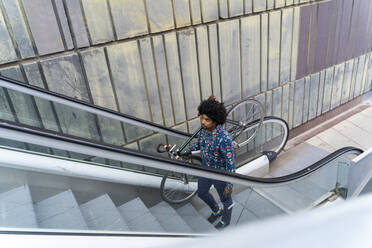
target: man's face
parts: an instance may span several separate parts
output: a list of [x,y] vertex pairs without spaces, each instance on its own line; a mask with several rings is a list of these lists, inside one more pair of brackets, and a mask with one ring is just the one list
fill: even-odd
[[210,119],[207,115],[203,114],[202,114],[200,118],[201,119],[201,123],[202,127],[208,130],[208,131],[212,131],[216,128],[216,124],[211,118]]

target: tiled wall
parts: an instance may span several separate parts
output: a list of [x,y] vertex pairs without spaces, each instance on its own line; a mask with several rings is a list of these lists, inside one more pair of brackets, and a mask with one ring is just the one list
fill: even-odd
[[[372,5],[370,0],[338,0],[320,1],[298,0],[0,0],[0,73],[27,83],[163,125],[191,132],[198,127],[196,108],[201,100],[213,94],[228,105],[244,98],[253,97],[261,101],[266,107],[266,114],[278,116],[288,121],[291,128],[296,127],[370,90],[372,77]],[[66,130],[65,124],[58,122],[58,109],[39,104],[35,100],[1,90],[2,118],[14,119],[55,130]],[[147,134],[129,127],[107,127],[106,120],[92,120],[80,113],[81,121],[96,123],[84,132],[87,137],[96,138],[97,129],[108,139],[115,139],[117,143],[130,142]]]
[[327,1],[314,5],[309,5],[301,8],[300,27],[299,59],[298,63],[296,79],[301,78],[306,75],[318,72],[323,69],[369,52],[372,44],[371,35],[370,10],[371,5],[369,0],[350,1],[351,0],[337,1]]

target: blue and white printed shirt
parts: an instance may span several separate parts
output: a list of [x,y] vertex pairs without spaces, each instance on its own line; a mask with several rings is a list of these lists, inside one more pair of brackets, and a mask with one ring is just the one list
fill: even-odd
[[214,130],[210,132],[204,128],[200,131],[196,142],[188,147],[187,152],[195,151],[200,149],[202,161],[202,165],[212,168],[216,168],[222,170],[230,172],[235,172],[235,161],[234,150],[232,142],[232,137],[225,129],[222,125],[218,125]]

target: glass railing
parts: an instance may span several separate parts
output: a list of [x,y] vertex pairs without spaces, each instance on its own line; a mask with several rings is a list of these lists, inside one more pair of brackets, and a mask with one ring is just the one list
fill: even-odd
[[[3,210],[0,226],[5,227],[70,230],[100,230],[126,232],[187,233],[213,232],[215,223],[210,223],[206,220],[211,212],[196,194],[198,179],[205,178],[227,182],[234,184],[232,213],[230,227],[272,216],[307,209],[323,203],[332,196],[344,196],[347,189],[347,177],[351,163],[349,155],[362,153],[359,149],[345,148],[333,153],[320,161],[300,171],[274,178],[254,177],[207,168],[187,161],[170,159],[156,152],[157,143],[183,143],[189,135],[102,109],[69,99],[64,102],[56,96],[46,96],[34,91],[26,92],[28,88],[17,91],[14,87],[2,83],[0,90],[2,104],[0,112],[0,170],[0,203]],[[279,152],[284,146],[288,136],[288,127],[281,119],[266,117],[259,133],[254,141],[236,151],[238,164],[244,164],[266,151]],[[24,107],[21,102],[28,103]],[[52,111],[44,113],[44,109]]]
[[[79,159],[65,158],[51,154],[47,155],[20,149],[0,147],[0,204],[4,210],[0,218],[0,228],[33,228],[39,231],[47,229],[67,230],[78,232],[83,230],[134,233],[209,233],[215,231],[214,223],[210,223],[206,220],[212,211],[195,195],[199,178],[207,178],[234,183],[232,215],[228,228],[282,214],[308,209],[323,203],[331,196],[343,196],[347,189],[346,181],[348,170],[352,163],[347,157],[351,154],[361,153],[358,149],[348,148],[334,153],[305,169],[296,173],[277,178],[255,178],[208,169],[165,158],[155,158],[151,156],[112,148],[108,149],[91,144],[61,140],[54,140],[50,137],[34,135],[38,141],[33,142],[32,134],[25,138],[29,143],[48,144],[50,149],[59,149],[64,145],[69,152],[75,150],[76,154],[97,155],[102,159],[126,164],[126,169],[94,162],[83,162]],[[136,167],[141,166],[152,170],[157,169],[157,175],[146,173],[139,173],[137,169],[128,170],[130,164]],[[15,133],[15,129],[8,129],[9,136],[20,138]],[[212,188],[213,195],[217,195],[216,190]],[[22,132],[23,137],[27,133]]]
[[[178,130],[180,125],[172,128],[168,128],[116,112],[63,96],[14,81],[0,78],[0,121],[11,123],[53,133],[57,135],[69,136],[107,145],[146,153],[161,157],[167,157],[166,153],[157,153],[157,144],[176,144],[180,146],[192,135]],[[236,149],[237,167],[258,157],[265,151],[271,151],[280,152],[288,138],[288,127],[284,120],[273,117],[266,117],[256,137],[249,145]],[[8,146],[71,158],[99,162],[105,164],[112,164],[111,162],[94,156],[87,156],[68,151],[57,150],[35,145],[4,141]],[[248,138],[244,132],[237,141]],[[119,166],[124,166],[121,162]]]

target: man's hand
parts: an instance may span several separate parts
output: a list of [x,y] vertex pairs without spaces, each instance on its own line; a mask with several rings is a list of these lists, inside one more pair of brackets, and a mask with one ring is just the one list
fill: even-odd
[[191,152],[183,152],[177,151],[173,153],[175,158],[178,159],[183,159],[191,154]]
[[228,186],[226,186],[224,190],[224,195],[226,195],[227,196],[232,194],[233,190],[233,188]]

